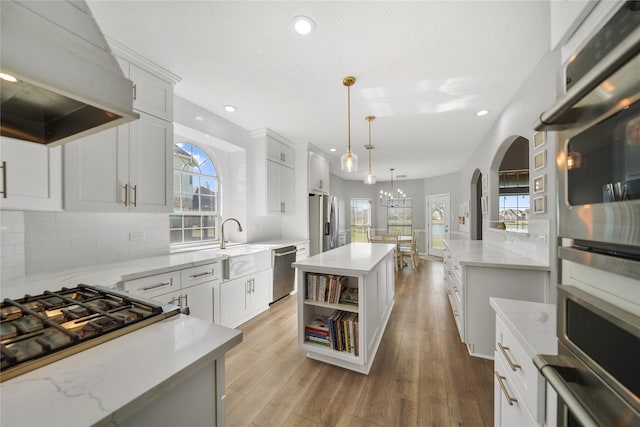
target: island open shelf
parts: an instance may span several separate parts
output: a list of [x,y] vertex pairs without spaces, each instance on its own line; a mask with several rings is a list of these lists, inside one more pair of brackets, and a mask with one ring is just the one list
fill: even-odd
[[298,338],[300,347],[306,351],[308,357],[368,375],[372,365],[394,303],[395,280],[393,258],[394,245],[362,243],[353,243],[294,263],[298,282],[301,286],[298,293]]

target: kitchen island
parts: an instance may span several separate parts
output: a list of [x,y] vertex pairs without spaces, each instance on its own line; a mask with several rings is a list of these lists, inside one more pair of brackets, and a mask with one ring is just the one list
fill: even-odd
[[550,303],[553,299],[549,272],[550,266],[510,251],[494,243],[483,241],[455,240],[445,240],[444,259],[445,288],[461,341],[466,344],[469,354],[478,357],[493,359],[495,347],[495,314],[489,303],[491,297],[505,298],[542,303]]
[[242,332],[188,316],[178,315],[148,326],[6,381],[0,384],[1,426],[138,426],[143,425],[224,426],[224,354],[242,341]]
[[298,337],[300,347],[307,352],[307,357],[365,374],[369,373],[393,307],[395,287],[394,256],[395,245],[387,244],[353,243],[308,258],[293,264],[296,269],[297,281],[302,285],[298,293]]

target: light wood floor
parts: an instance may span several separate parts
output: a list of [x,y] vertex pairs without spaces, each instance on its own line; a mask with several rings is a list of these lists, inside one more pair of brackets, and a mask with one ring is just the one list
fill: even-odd
[[364,375],[306,358],[297,345],[297,310],[295,297],[291,296],[273,305],[269,310],[241,326],[245,340],[226,356],[226,416],[228,426],[493,426],[493,362],[469,356],[458,335],[444,289],[442,262],[426,261],[414,272],[409,266],[396,274],[396,298],[394,307],[370,374]]

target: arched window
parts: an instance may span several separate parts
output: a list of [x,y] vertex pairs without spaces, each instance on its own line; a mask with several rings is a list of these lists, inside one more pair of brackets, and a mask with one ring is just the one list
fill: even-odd
[[174,212],[170,217],[170,244],[218,240],[218,223],[219,185],[213,161],[206,152],[196,145],[186,142],[179,142],[174,145],[174,182],[173,186],[174,198]]

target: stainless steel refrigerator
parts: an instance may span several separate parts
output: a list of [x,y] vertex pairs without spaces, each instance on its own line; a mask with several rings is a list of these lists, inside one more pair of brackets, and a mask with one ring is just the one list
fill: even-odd
[[309,194],[309,255],[312,256],[337,247],[338,245],[338,207],[337,198],[326,195],[314,194]]

